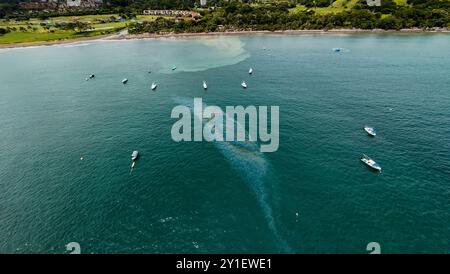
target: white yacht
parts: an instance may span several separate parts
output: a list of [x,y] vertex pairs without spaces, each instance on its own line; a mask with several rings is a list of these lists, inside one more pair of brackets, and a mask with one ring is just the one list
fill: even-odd
[[205,81],[203,81],[203,86],[204,90],[207,90],[208,86],[207,87],[207,82]]
[[364,129],[369,135],[374,137],[376,136],[376,132],[374,128],[373,127],[365,126]]
[[364,153],[362,157],[361,156],[361,161],[370,167],[377,171],[381,171],[381,169],[380,165],[366,155]]
[[247,87],[247,85],[245,81],[244,80],[241,84],[241,85],[245,90]]
[[153,82],[151,86],[151,90],[155,90],[157,87],[157,83],[155,82]]
[[126,78],[122,80],[122,83],[125,84],[128,82],[128,79]]
[[250,68],[248,72],[250,74],[254,73],[253,72],[253,68]]
[[133,162],[137,160],[139,156],[139,152],[137,151],[133,151],[132,156],[131,157]]

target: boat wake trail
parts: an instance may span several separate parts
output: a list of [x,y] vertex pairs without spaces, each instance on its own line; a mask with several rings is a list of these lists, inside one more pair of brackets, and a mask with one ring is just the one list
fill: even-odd
[[[247,142],[212,142],[231,165],[233,169],[238,170],[245,179],[250,189],[254,194],[257,201],[263,213],[269,228],[273,233],[282,252],[292,253],[293,251],[287,242],[280,234],[276,226],[272,208],[268,202],[267,192],[265,187],[264,178],[269,168],[269,163],[255,142],[245,141]],[[177,97],[172,99],[178,104],[181,104],[193,109],[193,101],[191,99]],[[235,122],[235,127],[243,127],[239,123]],[[225,119],[232,119],[224,114]],[[204,104],[203,103],[203,109],[208,105]],[[203,117],[195,117],[200,119]],[[205,128],[208,124],[204,124]]]

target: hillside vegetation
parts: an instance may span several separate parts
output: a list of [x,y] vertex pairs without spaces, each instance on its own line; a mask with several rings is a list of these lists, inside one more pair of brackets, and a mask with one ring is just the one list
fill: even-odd
[[128,30],[132,33],[148,32],[152,33],[163,32],[199,32],[251,30],[283,30],[306,29],[322,29],[345,28],[398,30],[405,28],[418,28],[425,29],[450,27],[450,0],[409,0],[405,2],[397,0],[398,4],[392,0],[382,0],[382,5],[377,7],[369,7],[365,0],[338,0],[334,1],[326,0],[300,0],[298,1],[290,1],[260,2],[249,4],[233,1],[215,9],[202,11],[202,17],[195,20],[170,20],[159,18],[152,22],[145,22],[141,24],[131,24]]
[[[31,13],[21,10],[16,0],[3,0],[0,6],[0,31],[0,44],[40,42],[110,34],[125,30],[132,34],[145,33],[156,33],[211,32],[251,30],[270,30],[320,29],[324,30],[336,28],[381,29],[396,30],[406,28],[415,28],[426,29],[450,27],[450,0],[381,0],[382,5],[378,7],[369,7],[364,0],[252,0],[238,1],[210,0],[206,7],[197,8],[195,0],[108,0],[98,9],[89,11],[49,12],[37,12]],[[143,9],[175,8],[195,10],[201,14],[198,18],[142,16]]]

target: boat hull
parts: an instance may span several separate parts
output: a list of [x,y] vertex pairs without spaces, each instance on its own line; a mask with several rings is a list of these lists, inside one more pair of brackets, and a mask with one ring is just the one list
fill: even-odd
[[373,136],[371,137],[375,137],[376,135],[376,133],[373,128],[371,128],[365,127],[364,129],[368,135]]
[[131,159],[132,157],[132,161],[136,161],[137,160],[139,156],[139,152],[138,151],[134,151],[132,154]]
[[375,162],[374,163],[370,163],[368,160],[363,158],[363,159],[360,160],[364,163],[364,164],[372,169],[372,170],[377,171],[381,171],[381,167]]

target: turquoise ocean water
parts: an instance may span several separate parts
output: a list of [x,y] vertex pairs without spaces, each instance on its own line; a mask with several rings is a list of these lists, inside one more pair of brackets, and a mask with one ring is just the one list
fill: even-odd
[[[66,243],[79,242],[84,253],[365,253],[368,242],[379,242],[383,253],[449,253],[450,249],[450,36],[443,34],[421,35],[309,35],[295,36],[267,35],[124,41],[99,41],[79,44],[0,50],[0,253],[66,253]],[[178,104],[192,105],[194,97],[202,97],[205,104],[223,107],[239,105],[280,106],[280,147],[276,153],[260,153],[257,144],[245,144],[171,141],[170,129],[175,120],[170,118],[171,109]],[[381,174],[372,172],[358,160],[363,152],[373,158],[384,168]],[[139,149],[141,157],[130,175],[131,152]],[[379,135],[375,138],[368,137],[363,130],[365,124],[376,127]],[[153,80],[159,83],[156,93],[149,90]],[[208,80],[208,92],[202,90],[202,80]],[[250,87],[245,91],[239,86],[244,79]],[[346,48],[342,53],[332,52],[333,47]],[[91,72],[96,75],[95,79],[84,81]],[[123,78],[129,78],[127,86],[120,83]],[[247,73],[250,66],[254,68],[253,76]]]

